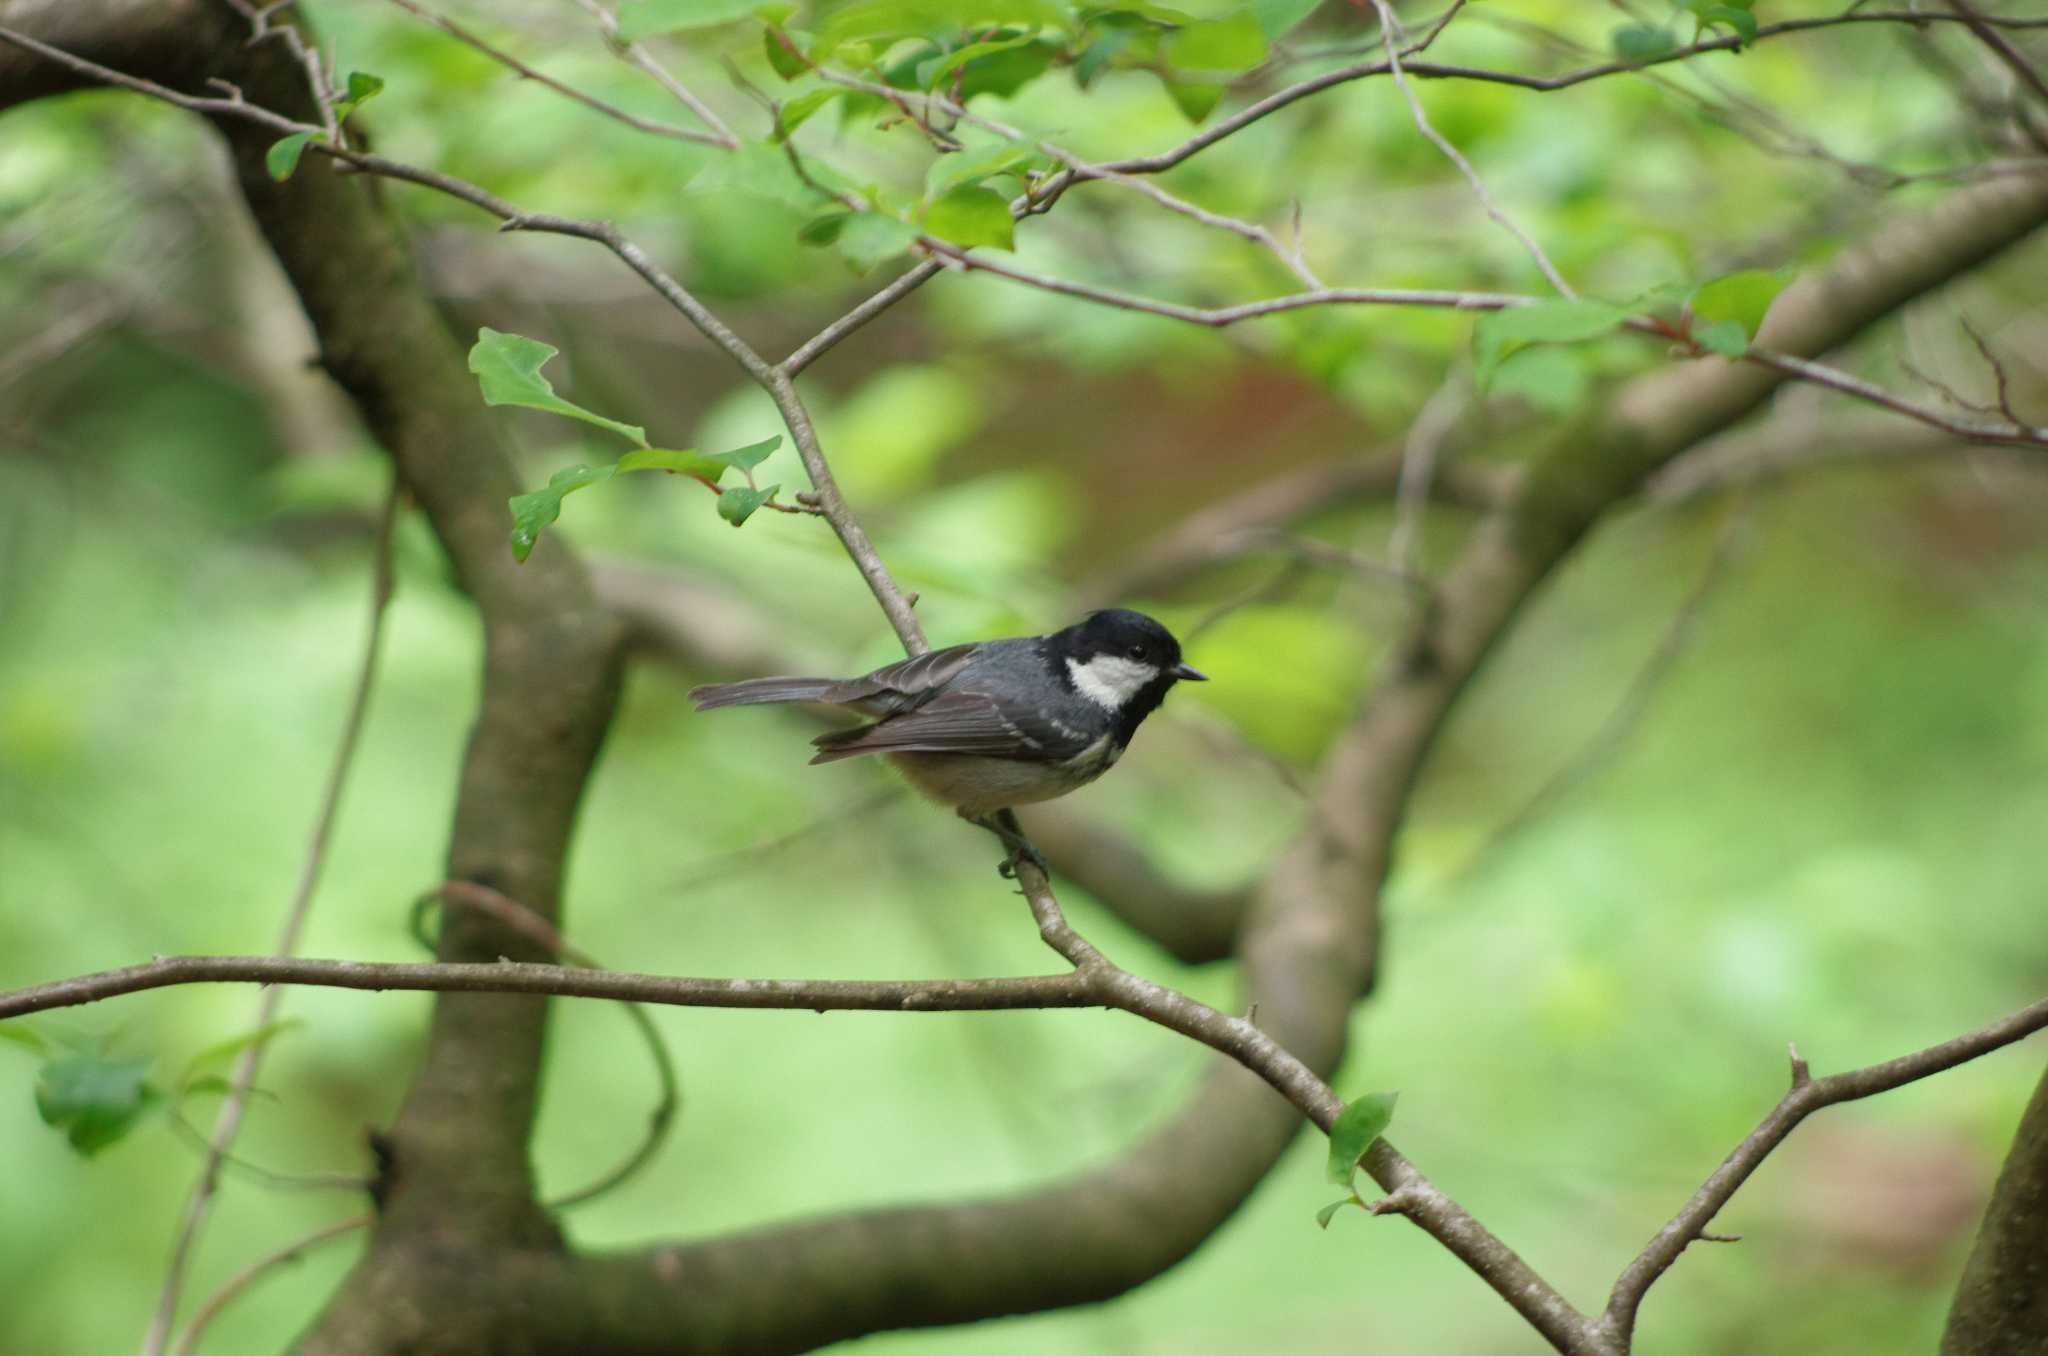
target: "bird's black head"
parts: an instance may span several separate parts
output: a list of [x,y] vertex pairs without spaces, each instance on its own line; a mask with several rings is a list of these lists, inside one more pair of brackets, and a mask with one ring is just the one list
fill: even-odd
[[1119,742],[1127,742],[1139,723],[1159,706],[1169,688],[1178,680],[1205,681],[1207,677],[1183,662],[1179,642],[1161,623],[1140,613],[1122,609],[1107,609],[1093,613],[1079,623],[1047,638],[1048,657],[1059,680],[1079,695],[1104,707],[1116,718]]

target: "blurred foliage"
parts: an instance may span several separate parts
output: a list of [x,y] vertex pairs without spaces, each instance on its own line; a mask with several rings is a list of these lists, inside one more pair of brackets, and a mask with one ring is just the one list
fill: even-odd
[[[1693,584],[1730,505],[1641,510],[1609,525],[1532,609],[1441,740],[1400,842],[1381,987],[1359,1013],[1346,1088],[1400,1088],[1403,1149],[1584,1305],[1778,1094],[1789,1037],[1824,1071],[1900,1054],[2039,996],[2048,972],[2037,891],[2048,791],[2048,495],[2006,460],[1820,473],[1759,494],[1681,660],[1615,756],[1507,838],[1495,833],[1601,727]],[[360,643],[367,516],[384,485],[379,458],[306,361],[315,346],[245,222],[205,130],[171,111],[95,94],[7,114],[0,164],[0,983],[24,983],[176,952],[262,949],[290,890]],[[1191,510],[1289,468],[1393,445],[1438,390],[1469,381],[1472,317],[1416,308],[1325,308],[1215,332],[978,277],[942,277],[837,347],[804,380],[838,476],[938,642],[1058,625],[1070,591]],[[796,172],[747,86],[791,106],[823,89],[745,7],[637,0],[620,17],[747,139],[736,154],[642,135],[548,93],[385,5],[308,3],[342,67],[386,82],[362,124],[382,153],[459,173],[528,208],[613,219],[771,356],[786,352],[894,272],[913,228],[989,239],[985,202],[1048,163],[970,127],[951,153],[869,94],[813,99],[788,139],[808,172],[876,206],[845,218]],[[1964,36],[1870,24],[1781,39],[1552,93],[1418,79],[1430,116],[1588,296],[1619,303],[1725,278],[1699,313],[1750,329],[1770,287],[1992,152],[1951,78],[1976,59]],[[858,766],[805,769],[802,724],[777,712],[700,721],[681,696],[694,675],[636,669],[571,862],[570,935],[602,960],[680,973],[865,977],[1042,969],[1042,949],[980,840]],[[680,1128],[646,1176],[572,1217],[579,1242],[696,1236],[808,1211],[1001,1191],[1103,1159],[1173,1106],[1205,1061],[1181,1039],[1100,1012],[913,1018],[661,1011],[685,1082]],[[1803,1128],[1720,1222],[1749,1241],[1688,1255],[1648,1302],[1645,1343],[1664,1353],[1928,1350],[1990,1174],[2037,1071],[2038,1043]],[[982,5],[989,32],[897,41],[946,5],[867,0],[773,15],[794,46],[904,87],[959,87],[978,111],[1094,159],[1154,153],[1285,83],[1375,52],[1369,18],[1349,4]],[[1365,690],[1407,603],[1369,582],[1309,574],[1275,591],[1272,562],[1250,559],[1137,603],[1196,636],[1189,653],[1217,681],[1176,695],[1114,777],[1080,795],[1187,877],[1228,881],[1255,869],[1298,820],[1296,787]],[[1531,1339],[1453,1260],[1401,1223],[1342,1214],[1319,1235],[1323,1145],[1305,1140],[1265,1190],[1191,1262],[1115,1306],[866,1343],[879,1352],[1524,1351]],[[1384,80],[1305,99],[1162,176],[1172,192],[1291,237],[1330,283],[1543,292],[1531,261],[1487,220]],[[771,406],[634,278],[584,242],[494,234],[472,208],[405,185],[381,185],[464,345],[485,325],[546,341],[564,398],[638,421],[653,448],[741,448],[777,428]],[[142,1330],[195,1157],[160,1117],[86,1164],[37,1116],[35,1050],[0,1043],[0,1138],[10,1163],[0,1348],[62,1355],[120,1349]],[[438,872],[481,638],[422,524],[404,520],[386,665],[306,951],[407,960],[406,905]],[[679,479],[626,476],[551,528],[586,549],[732,582],[823,665],[853,672],[895,644],[822,523],[767,513],[735,534]],[[287,1003],[306,1024],[273,1048],[241,1153],[280,1171],[359,1171],[416,1054],[424,997],[299,991]],[[1098,183],[1015,230],[1019,267],[1195,305],[1241,301],[1295,285],[1271,254]],[[1921,371],[1982,397],[1989,379],[1954,318],[1965,310],[2036,394],[2048,372],[2039,244],[1876,333],[1845,360],[1896,385]],[[653,1096],[631,1034],[602,1005],[562,1004],[538,1153],[548,1187],[576,1185],[625,1151]],[[1671,357],[1639,336],[1497,335],[1489,395],[1459,399],[1465,442],[1505,460],[1536,444],[1532,427]],[[192,987],[36,1022],[51,1048],[92,1049],[159,1083],[247,1027],[250,993]],[[688,118],[567,3],[447,5],[447,12],[555,76],[647,118]],[[1489,0],[1461,12],[1429,59],[1546,72],[1609,59],[1620,19],[1602,6]],[[232,1174],[196,1291],[357,1202],[263,1189]],[[278,1276],[221,1321],[218,1350],[268,1349],[299,1326],[348,1261],[344,1244]],[[1228,1006],[1228,969],[1184,972],[1081,897],[1075,920],[1125,963]],[[529,486],[620,449],[554,418],[516,414]],[[1385,549],[1388,513],[1333,506],[1305,530],[1370,555]],[[1679,41],[1730,15],[1650,4],[1638,18]],[[1424,560],[1446,559],[1464,522],[1447,509],[1425,524]],[[1787,394],[1822,451],[1839,403]],[[802,482],[787,445],[758,468],[763,484]],[[1760,21],[1830,10],[1769,3]]]

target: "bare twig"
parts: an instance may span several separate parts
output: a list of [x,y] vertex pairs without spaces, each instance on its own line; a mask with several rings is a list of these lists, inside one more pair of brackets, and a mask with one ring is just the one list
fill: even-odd
[[308,1252],[323,1244],[367,1227],[374,1219],[368,1213],[340,1220],[307,1234],[247,1265],[237,1272],[197,1309],[174,1349],[174,1356],[192,1356],[206,1330],[217,1317],[256,1282],[280,1266],[298,1260]]
[[[326,860],[328,846],[363,727],[381,651],[387,605],[393,589],[392,534],[401,493],[395,478],[383,502],[372,546],[373,578],[366,638],[356,680],[295,887],[273,953],[286,958],[295,951]],[[186,1206],[143,1348],[144,1356],[158,1356],[169,1338],[185,1276],[211,1209],[223,1164],[238,1133],[268,1044],[259,1040],[246,1047],[237,1058],[227,1094],[217,1114],[203,1167]],[[275,1021],[285,993],[281,987],[269,987],[261,994],[253,1026],[259,1031]]]
[[641,43],[621,41],[615,16],[597,0],[574,0],[577,4],[596,20],[613,51],[645,73],[697,116],[729,150],[739,146],[739,139],[708,105],[658,62]]
[[1648,658],[1642,663],[1620,698],[1590,739],[1489,835],[1456,873],[1457,878],[1469,878],[1498,853],[1502,847],[1605,767],[1637,728],[1654,699],[1684,653],[1712,597],[1725,578],[1748,517],[1751,499],[1745,487],[1723,520],[1704,568],[1669,620]]
[[730,150],[738,145],[737,139],[705,110],[695,109],[715,130],[703,131],[640,117],[565,83],[529,65],[448,18],[411,0],[388,0],[392,4],[404,10],[506,68],[573,101],[636,130],[681,141],[710,145]]
[[[679,1081],[668,1045],[648,1014],[636,1004],[626,1003],[620,1006],[641,1036],[655,1069],[658,1095],[641,1140],[623,1160],[587,1184],[547,1202],[550,1209],[561,1210],[594,1200],[630,1180],[655,1156],[664,1141],[680,1105]],[[419,904],[453,906],[482,912],[537,941],[548,952],[574,967],[604,969],[594,958],[569,944],[546,918],[503,893],[474,881],[450,880],[423,898]],[[421,921],[416,910],[415,925]]]
[[1387,0],[1371,0],[1380,18],[1388,72],[1408,105],[1418,130],[1456,166],[1489,218],[1520,242],[1545,277],[1562,296],[1573,299],[1578,295],[1549,258],[1538,242],[1500,207],[1469,160],[1432,125],[1403,68],[1400,50],[1400,25]]
[[1948,0],[1949,6],[1987,48],[1994,53],[2035,96],[2048,104],[2048,80],[2008,38],[1973,5],[1963,0]]
[[1099,180],[1132,189],[1168,210],[1209,227],[1237,235],[1266,249],[1306,286],[1318,289],[1324,285],[1302,260],[1298,246],[1286,247],[1265,227],[1201,207],[1176,196],[1151,180],[1089,161],[1049,141],[1035,139],[1019,129],[975,113],[955,101],[937,93],[901,90],[825,68],[813,67],[824,80],[843,87],[897,100],[920,99],[927,109],[936,108],[957,120],[990,132],[1013,143],[1033,149],[1065,166],[1071,181]]
[[1883,1063],[1815,1080],[1795,1047],[1791,1050],[1792,1074],[1790,1090],[1621,1274],[1598,1325],[1607,1337],[1625,1343],[1631,1335],[1642,1298],[1654,1282],[1668,1270],[1763,1161],[1809,1115],[1822,1108],[1883,1093],[1955,1067],[2048,1028],[2048,998],[1965,1035]]

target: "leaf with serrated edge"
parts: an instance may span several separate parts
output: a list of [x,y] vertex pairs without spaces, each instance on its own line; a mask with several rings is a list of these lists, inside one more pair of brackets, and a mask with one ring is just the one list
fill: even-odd
[[1357,1163],[1390,1123],[1398,1092],[1364,1094],[1348,1102],[1331,1128],[1327,1172],[1330,1181],[1349,1186]]
[[485,404],[528,407],[573,418],[613,431],[644,447],[646,440],[644,429],[599,415],[558,396],[538,369],[560,351],[545,343],[514,334],[502,333],[484,326],[468,356],[468,369],[478,377]]

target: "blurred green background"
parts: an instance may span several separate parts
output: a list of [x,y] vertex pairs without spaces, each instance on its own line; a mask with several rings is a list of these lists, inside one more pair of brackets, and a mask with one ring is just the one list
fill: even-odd
[[[1824,1072],[1891,1057],[1975,1026],[2048,990],[2040,885],[2048,807],[2048,492],[2013,459],[1952,451],[1896,466],[1853,465],[1615,518],[1544,594],[1456,714],[1402,832],[1379,989],[1359,1010],[1340,1092],[1398,1087],[1403,1151],[1583,1306],[1596,1305],[1617,1270],[1779,1095],[1790,1039]],[[25,984],[171,953],[264,951],[289,896],[360,651],[379,456],[307,361],[314,348],[204,129],[172,111],[93,94],[0,118],[0,985]],[[974,278],[944,277],[839,348],[805,378],[841,481],[939,643],[1062,624],[1077,591],[1192,509],[1294,467],[1393,446],[1446,381],[1471,455],[1511,462],[1546,420],[1667,359],[1651,344],[1619,339],[1517,359],[1489,401],[1464,386],[1467,316],[1350,307],[1213,333]],[[1422,86],[1432,116],[1584,290],[1616,299],[1742,267],[1807,263],[1946,192],[1940,174],[1992,155],[1953,90],[1982,63],[1957,37],[1870,24],[1546,95],[1465,83]],[[807,727],[787,712],[689,713],[690,673],[637,666],[584,814],[567,897],[571,939],[615,965],[699,975],[876,977],[1037,972],[1047,958],[984,837],[887,789],[878,767],[805,768]],[[644,1176],[569,1218],[579,1243],[694,1237],[811,1212],[1020,1188],[1117,1152],[1177,1103],[1209,1056],[1131,1018],[1091,1012],[918,1017],[659,1011],[686,1098],[669,1145]],[[1741,1245],[1694,1249],[1648,1300],[1641,1349],[1657,1353],[1928,1351],[1993,1172],[2042,1062],[2037,1041],[1804,1127],[1719,1219]],[[306,7],[350,68],[390,83],[367,117],[383,153],[451,169],[529,207],[617,219],[768,353],[784,352],[881,281],[795,238],[805,216],[764,161],[642,137],[532,87],[389,7],[355,0]],[[1226,884],[1252,874],[1300,820],[1300,781],[1370,683],[1403,601],[1372,583],[1320,575],[1205,624],[1277,564],[1257,557],[1131,602],[1174,624],[1214,683],[1179,691],[1113,776],[1080,796],[1184,878]],[[1347,1215],[1318,1233],[1321,1140],[1307,1140],[1195,1258],[1126,1300],[1097,1309],[869,1340],[871,1352],[1523,1351],[1536,1339],[1444,1251],[1402,1222]],[[1176,193],[1283,228],[1298,199],[1306,254],[1330,283],[1542,290],[1382,81],[1307,100],[1168,176]],[[558,345],[557,387],[673,446],[731,447],[779,430],[766,401],[616,263],[576,241],[498,235],[459,203],[384,185],[458,334],[489,324]],[[90,1162],[37,1120],[32,1057],[0,1044],[0,1349],[69,1356],[138,1342],[198,1154],[161,1118]],[[420,521],[405,519],[383,671],[304,952],[410,961],[409,901],[437,880],[458,756],[475,699],[479,630]],[[729,586],[830,670],[881,662],[895,642],[821,523],[765,513],[734,533],[688,482],[647,480],[577,495],[558,530],[588,553]],[[425,997],[296,991],[239,1153],[279,1172],[364,1171],[364,1130],[389,1118],[417,1055]],[[1270,256],[1097,185],[1018,234],[1025,266],[1201,304],[1272,294],[1290,285]],[[1956,316],[1985,333],[2038,418],[2048,380],[2048,269],[2037,241],[1881,328],[1844,361],[1931,400],[1917,372],[1984,396],[1989,379]],[[645,1054],[617,1011],[559,1004],[538,1156],[550,1192],[579,1186],[629,1149],[653,1098]],[[1078,93],[1061,72],[976,107],[1095,157],[1155,152],[1189,131],[1158,79],[1132,70]],[[252,991],[191,987],[134,996],[42,1023],[177,1067],[250,1021]],[[547,70],[648,116],[675,117],[660,90],[609,57],[571,4],[449,7]],[[203,1296],[260,1253],[357,1208],[354,1196],[277,1191],[233,1172],[191,1287]],[[1568,3],[1482,4],[1457,19],[1432,56],[1530,70],[1572,60],[1537,24],[1601,50],[1617,16]],[[342,1242],[281,1273],[227,1312],[206,1350],[273,1350],[306,1321],[350,1258]],[[800,136],[807,153],[852,175],[916,185],[930,156],[916,136],[821,114]],[[757,37],[735,28],[659,48],[751,137],[767,122],[719,73],[721,53],[766,84]],[[1229,1006],[1229,968],[1186,971],[1073,891],[1074,921],[1125,965]],[[1588,748],[1688,605],[1684,646],[1609,752],[1528,817],[1529,798]],[[539,416],[515,420],[529,480],[618,450]],[[1811,392],[1786,392],[1771,414],[1822,453],[1866,416]],[[1298,74],[1368,37],[1357,11],[1330,5],[1294,34]],[[1393,524],[1384,506],[1335,506],[1303,530],[1378,555]],[[1447,560],[1468,520],[1448,509],[1428,521],[1424,559]],[[802,483],[786,447],[762,480]]]

